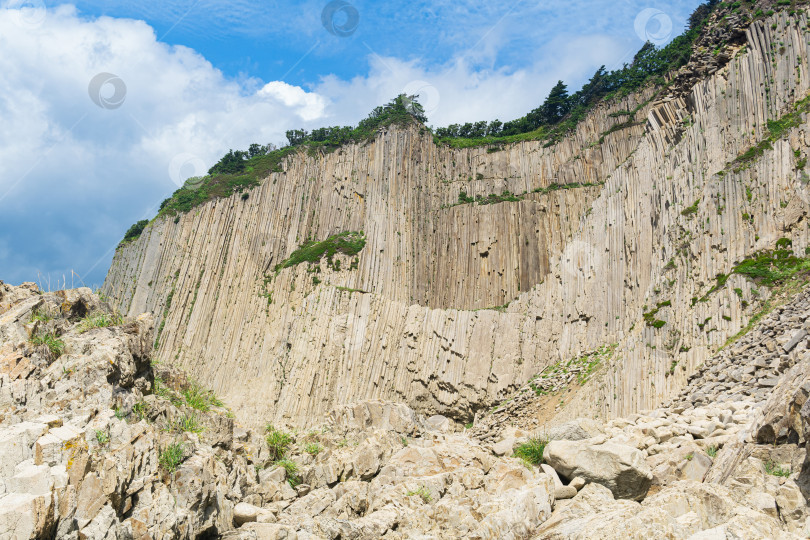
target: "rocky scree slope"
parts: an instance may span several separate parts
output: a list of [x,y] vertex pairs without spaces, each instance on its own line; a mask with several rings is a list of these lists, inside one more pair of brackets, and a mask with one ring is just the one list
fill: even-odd
[[[185,538],[269,539],[412,538],[803,538],[810,532],[807,501],[810,367],[810,290],[806,290],[754,328],[749,335],[709,361],[677,400],[665,407],[600,424],[584,417],[544,430],[513,426],[488,439],[477,425],[467,430],[444,416],[422,417],[403,404],[374,401],[340,407],[317,429],[288,432],[271,426],[262,434],[237,427],[220,402],[176,370],[149,362],[153,328],[150,315],[118,320],[88,288],[43,295],[32,285],[16,288],[0,285],[0,538],[80,538],[84,539]],[[105,313],[111,326],[89,324]]]
[[[810,148],[805,98],[810,90],[810,49],[805,8],[778,6],[749,25],[724,5],[696,45],[694,59],[664,88],[654,86],[596,108],[572,133],[550,148],[538,140],[488,148],[455,149],[434,144],[429,133],[417,126],[384,130],[368,143],[348,145],[332,153],[293,154],[255,190],[204,204],[183,215],[158,217],[139,238],[119,248],[102,291],[119,310],[131,316],[149,311],[157,317],[157,357],[180,367],[221,395],[244,421],[258,426],[267,420],[312,426],[337,405],[365,399],[387,399],[467,422],[510,394],[548,366],[614,344],[612,357],[556,415],[559,421],[585,416],[606,419],[654,407],[680,393],[692,373],[757,313],[758,298],[767,301],[769,290],[732,271],[737,263],[786,239],[795,257],[807,257],[810,189],[804,168]],[[308,238],[321,242],[343,232],[363,232],[364,246],[355,254],[286,265]],[[519,195],[494,204],[459,203],[462,192],[473,198],[506,191]]]

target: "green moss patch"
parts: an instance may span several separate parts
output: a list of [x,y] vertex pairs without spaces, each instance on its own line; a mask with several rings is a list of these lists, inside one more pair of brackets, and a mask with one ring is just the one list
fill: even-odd
[[356,256],[365,246],[366,240],[363,232],[343,232],[319,242],[308,240],[297,249],[286,259],[274,267],[274,272],[278,273],[282,270],[304,263],[317,264],[325,257],[329,266],[339,271],[339,268],[333,258],[338,253],[349,256]]

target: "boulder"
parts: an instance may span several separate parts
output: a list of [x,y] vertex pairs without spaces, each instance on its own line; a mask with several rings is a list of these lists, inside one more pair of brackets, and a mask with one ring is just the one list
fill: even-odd
[[692,457],[682,469],[682,475],[684,479],[698,482],[702,482],[712,465],[712,459],[706,455],[701,453],[695,453]]
[[235,505],[233,513],[233,522],[235,527],[238,527],[245,523],[253,522],[257,521],[257,518],[262,509],[247,503],[241,502]]
[[572,441],[588,439],[604,434],[604,430],[600,424],[593,420],[585,418],[578,418],[551,428],[546,434],[546,437],[551,440],[567,440]]
[[554,494],[555,500],[561,500],[570,499],[577,495],[577,489],[570,485],[566,486],[557,486],[554,490]]
[[443,433],[454,432],[454,421],[442,415],[434,415],[428,418],[427,418],[425,422],[428,429],[438,431]]
[[511,456],[515,443],[515,439],[510,437],[502,440],[496,443],[492,446],[492,450],[495,455],[500,456]]
[[632,447],[609,442],[598,444],[576,441],[551,441],[544,449],[544,460],[561,475],[566,478],[580,477],[588,483],[597,483],[610,489],[614,496],[619,499],[643,500],[652,482],[653,474],[645,461],[643,453]]

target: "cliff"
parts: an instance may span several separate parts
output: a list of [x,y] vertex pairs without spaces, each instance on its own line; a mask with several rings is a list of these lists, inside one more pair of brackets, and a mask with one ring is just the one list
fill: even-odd
[[[248,423],[316,424],[333,407],[363,399],[402,401],[422,412],[438,412],[466,422],[551,365],[610,344],[611,352],[577,391],[569,392],[553,413],[556,421],[579,416],[607,418],[651,408],[678,394],[697,367],[752,319],[769,297],[769,290],[732,271],[736,263],[787,238],[795,255],[805,257],[810,190],[803,168],[810,144],[804,98],[809,91],[807,14],[782,11],[751,24],[740,41],[718,46],[720,61],[701,71],[693,64],[667,88],[652,87],[596,108],[570,135],[551,147],[531,140],[501,147],[458,149],[434,145],[430,133],[418,126],[381,131],[373,141],[318,155],[298,153],[251,192],[209,202],[177,217],[158,217],[137,240],[119,248],[102,291],[124,313],[154,312],[158,324],[157,356],[182,368],[214,390]],[[340,264],[296,265],[273,272],[309,238],[320,241],[344,231],[363,231],[366,243],[357,256],[335,255]],[[459,203],[461,194],[485,197],[508,190],[512,194],[493,204]]]

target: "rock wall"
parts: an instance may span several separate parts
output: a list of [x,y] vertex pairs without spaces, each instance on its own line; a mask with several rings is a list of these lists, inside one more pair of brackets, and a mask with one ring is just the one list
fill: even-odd
[[[787,236],[800,255],[808,244],[807,217],[810,195],[797,164],[810,145],[807,117],[749,167],[737,172],[726,165],[769,134],[767,120],[779,118],[809,92],[807,15],[781,13],[750,25],[743,48],[723,52],[732,59],[679,98],[659,101],[656,87],[597,108],[569,137],[549,148],[534,140],[496,148],[452,149],[434,145],[429,134],[417,127],[387,130],[368,144],[346,146],[330,155],[295,155],[244,199],[238,195],[209,203],[175,219],[159,217],[138,240],[118,250],[102,291],[125,313],[155,312],[159,327],[158,356],[183,368],[222,395],[244,421],[315,424],[334,406],[363,399],[391,399],[467,421],[548,365],[606,344],[617,344],[613,358],[558,414],[559,419],[583,415],[609,417],[649,408],[676,394],[699,364],[749,321],[752,286],[736,274],[706,301],[694,304],[734,262]],[[265,276],[304,241],[350,230],[364,230],[367,243],[354,270],[346,257],[339,272],[323,267],[316,286],[305,265],[286,269],[265,286]],[[455,205],[460,192],[484,196],[504,191],[526,195],[518,202]],[[642,314],[660,303],[669,303],[656,316],[667,323],[661,329],[645,325]],[[628,117],[614,114],[639,108],[634,118],[649,122],[606,133]],[[589,183],[597,186],[533,193],[552,184]],[[683,367],[670,376],[672,361]]]

